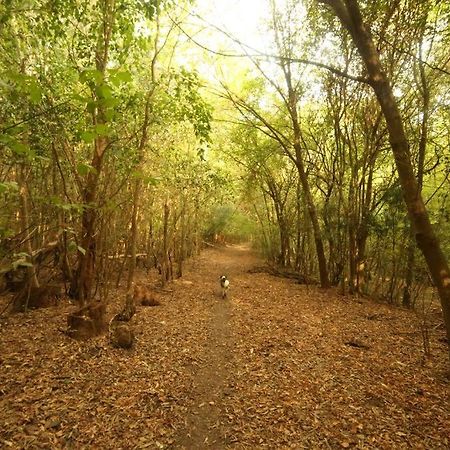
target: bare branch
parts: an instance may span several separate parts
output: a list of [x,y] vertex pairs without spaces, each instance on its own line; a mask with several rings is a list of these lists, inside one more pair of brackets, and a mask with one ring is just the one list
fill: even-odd
[[[340,69],[321,62],[300,58],[291,58],[283,56],[266,53],[258,50],[244,43],[227,32],[214,25],[209,24],[214,28],[239,45],[244,49],[248,49],[251,51],[248,52],[244,50],[244,53],[226,53],[212,49],[201,43],[190,35],[180,24],[176,22],[169,16],[169,18],[190,41],[207,52],[220,56],[232,58],[265,58],[273,60],[279,63],[286,62],[296,63],[310,65],[327,70],[337,75],[362,83],[369,84],[369,79],[365,77],[350,74]],[[197,15],[193,15],[202,20],[206,22]]]

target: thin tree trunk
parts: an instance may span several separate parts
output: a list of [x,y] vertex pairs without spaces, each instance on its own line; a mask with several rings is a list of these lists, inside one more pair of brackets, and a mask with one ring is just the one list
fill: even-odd
[[299,271],[302,265],[301,261],[304,260],[303,254],[301,251],[302,229],[301,202],[301,184],[299,179],[296,186],[296,239],[295,270]]
[[135,181],[133,196],[133,201],[131,223],[131,235],[129,245],[129,249],[126,253],[125,258],[129,257],[128,275],[127,282],[127,290],[131,289],[134,279],[136,264],[137,231],[137,220],[139,205],[139,196],[142,184],[141,179],[137,178]]
[[351,161],[351,177],[348,195],[347,231],[348,233],[348,270],[349,274],[348,285],[349,293],[354,294],[357,290],[356,277],[357,279],[357,244],[356,240],[357,230],[357,220],[355,186],[356,182],[355,163]]
[[181,278],[183,274],[183,263],[186,256],[186,250],[185,246],[186,236],[186,201],[182,193],[181,203],[182,201],[181,208],[181,220],[180,226],[181,228],[180,233],[179,252],[177,264],[177,278]]
[[409,146],[399,109],[388,78],[382,67],[378,53],[367,27],[363,22],[357,0],[318,0],[330,5],[341,22],[350,34],[359,52],[368,72],[369,82],[375,93],[386,121],[391,146],[394,156],[404,199],[413,228],[418,246],[423,254],[432,278],[438,292],[442,307],[450,351],[450,272],[448,264],[437,237],[431,225],[427,211],[420,192],[420,187],[415,177],[411,161]]
[[[134,276],[136,265],[136,250],[138,234],[137,224],[137,220],[139,208],[139,197],[142,187],[142,178],[137,176],[134,183],[133,198],[133,202],[131,222],[131,236],[129,245],[130,259],[128,269],[127,290],[131,289],[134,280]],[[139,160],[137,168],[141,169],[144,159],[144,150],[148,140],[148,130],[150,123],[150,112],[151,100],[154,90],[150,90],[147,94],[144,119],[142,127],[142,133],[138,149]]]
[[[327,264],[318,216],[305,167],[305,163],[301,143],[302,138],[298,113],[298,93],[292,82],[292,77],[291,66],[289,58],[282,58],[280,63],[284,76],[288,93],[287,98],[283,96],[285,102],[289,112],[293,128],[293,146],[295,153],[295,162],[304,194],[313,230],[321,287],[326,288],[330,287]],[[274,2],[271,3],[274,22],[275,39],[280,53],[289,57],[292,50],[280,35],[276,25],[277,22]]]
[[377,150],[375,150],[373,156],[369,157],[368,178],[366,184],[365,195],[361,202],[362,204],[362,209],[359,227],[357,233],[357,289],[359,293],[367,293],[366,278],[367,273],[366,260],[366,245],[369,234],[369,226],[368,222],[372,200],[373,184],[373,174]]
[[161,268],[162,286],[164,287],[169,280],[170,276],[170,265],[168,243],[168,230],[169,224],[170,210],[167,199],[164,205],[163,226],[163,252],[161,264]]
[[[94,141],[94,150],[91,165],[94,169],[89,171],[82,195],[82,201],[84,205],[82,217],[82,223],[80,243],[82,249],[78,254],[79,261],[77,272],[73,281],[71,290],[74,297],[80,301],[81,307],[91,301],[95,270],[96,250],[96,225],[98,214],[96,202],[98,185],[102,168],[104,155],[109,142],[105,136],[97,135]],[[96,53],[96,68],[101,74],[105,73],[109,57],[109,47],[115,20],[115,0],[103,0],[100,5],[102,10],[103,22],[98,38]],[[107,123],[106,115],[103,107],[99,105],[92,113],[93,126],[103,125]],[[96,100],[100,100],[98,92],[96,90],[93,95]]]
[[[30,227],[29,220],[29,198],[25,172],[25,165],[23,162],[19,168],[19,173],[18,180],[20,200],[20,214],[21,232],[25,237],[29,232]],[[25,242],[24,245],[26,253],[28,254],[32,265],[27,268],[27,288],[29,289],[39,287],[38,277],[37,279],[36,269],[33,263],[32,258],[33,250],[31,240],[31,236],[25,238]]]
[[[419,70],[423,104],[422,105],[422,116],[418,154],[417,180],[419,192],[422,191],[426,149],[428,138],[428,126],[430,102],[430,95],[429,88],[422,59],[422,42],[420,42],[419,53]],[[407,262],[405,284],[402,302],[404,306],[410,308],[412,304],[411,294],[415,268],[415,256],[414,233],[414,229],[412,225],[410,227],[410,240],[407,255]]]
[[295,99],[295,93],[290,89],[290,100],[291,106],[290,110],[293,125],[294,135],[294,142],[293,146],[295,151],[296,163],[302,188],[304,193],[308,211],[312,225],[320,277],[321,287],[326,288],[330,287],[327,266],[322,237],[321,230],[319,223],[316,207],[312,196],[308,178],[305,169],[303,155],[300,143],[301,135]]

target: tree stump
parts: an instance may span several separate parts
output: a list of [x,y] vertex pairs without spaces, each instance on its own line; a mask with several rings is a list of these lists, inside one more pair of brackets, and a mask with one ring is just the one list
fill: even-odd
[[88,338],[102,333],[106,327],[105,317],[106,311],[106,304],[99,302],[97,303],[90,304],[75,311],[67,316],[68,331],[68,335],[74,338]]
[[109,338],[110,342],[114,347],[127,349],[132,347],[134,340],[134,333],[130,324],[128,323],[136,312],[136,309],[133,296],[128,292],[122,311],[114,316],[109,325]]
[[2,283],[3,283],[5,289],[11,292],[18,292],[25,288],[27,284],[27,275],[26,268],[23,267],[19,267],[15,269],[8,267],[6,268],[1,268],[0,273],[3,279]]
[[129,324],[115,320],[110,323],[110,342],[114,347],[127,349],[132,347],[134,340],[134,333],[132,329]]

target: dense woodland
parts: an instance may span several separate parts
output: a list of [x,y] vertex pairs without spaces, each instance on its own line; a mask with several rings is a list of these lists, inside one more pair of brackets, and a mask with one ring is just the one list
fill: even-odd
[[154,271],[162,290],[184,276],[185,266],[206,247],[247,242],[264,259],[264,271],[354,298],[366,298],[413,310],[420,318],[424,354],[430,354],[427,319],[436,306],[442,310],[434,326],[450,335],[450,4],[440,0],[264,0],[268,13],[260,27],[267,42],[258,49],[209,21],[207,13],[193,0],[3,0],[0,5],[0,127],[0,283],[5,300],[2,315],[54,304],[54,298],[68,298],[74,305],[67,322],[71,335],[100,333],[105,327],[107,312],[119,289],[130,292],[119,299],[124,308],[115,321],[130,319],[141,295],[136,288],[138,271]]
[[[202,56],[211,58],[211,54],[188,37],[197,33],[191,18],[191,3],[112,1],[90,2],[8,2],[1,9],[2,56],[1,213],[0,224],[2,269],[6,281],[24,282],[33,288],[64,279],[72,297],[84,304],[96,298],[106,301],[111,286],[125,278],[130,288],[137,262],[159,268],[163,283],[182,275],[183,261],[200,250],[203,241],[250,239],[276,267],[286,269],[322,286],[339,285],[344,292],[365,294],[410,307],[435,295],[430,287],[436,285],[448,310],[448,271],[444,258],[450,254],[449,145],[449,6],[440,1],[374,2],[362,5],[361,19],[355,2],[327,2],[332,8],[313,2],[272,2],[267,28],[272,40],[270,55],[242,46],[238,70],[229,56],[216,56],[216,64],[232,78],[204,77],[194,68]],[[374,69],[364,66],[358,37],[347,31],[347,20],[370,24],[369,41],[400,117],[402,132],[389,125],[376,92]],[[428,214],[429,229],[413,231],[424,219],[414,217],[414,202],[421,194]],[[405,163],[392,150],[405,137]],[[426,263],[414,237],[423,248],[433,247]],[[192,53],[192,62],[177,57]],[[339,8],[349,8],[343,19]],[[402,176],[401,165],[411,165]]]

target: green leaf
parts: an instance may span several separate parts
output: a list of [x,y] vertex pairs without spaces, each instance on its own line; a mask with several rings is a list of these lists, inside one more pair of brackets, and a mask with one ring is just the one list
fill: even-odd
[[13,141],[9,143],[10,148],[17,154],[20,155],[26,155],[31,153],[30,147],[20,142],[14,141]]
[[105,116],[106,120],[111,121],[115,116],[116,112],[112,109],[107,109],[105,112]]
[[106,125],[108,124],[98,124],[94,126],[94,131],[97,136],[106,136],[108,135],[110,131],[108,126]]
[[119,100],[115,98],[111,97],[112,98],[107,98],[100,100],[100,104],[107,108],[112,108],[118,105],[119,104]]
[[93,113],[95,112],[97,106],[97,102],[91,100],[87,102],[87,108],[88,112]]
[[29,93],[32,103],[36,104],[40,102],[42,97],[42,92],[41,88],[34,82],[30,84],[29,89]]
[[84,176],[88,174],[91,171],[95,170],[94,167],[88,164],[82,163],[78,163],[76,167],[79,174],[79,175]]
[[80,75],[80,81],[84,83],[91,82],[93,82],[98,85],[99,84],[103,81],[103,73],[97,70],[93,69],[87,69],[83,71],[82,71]]
[[74,100],[78,101],[82,103],[88,104],[91,100],[92,101],[91,97],[84,96],[77,93],[76,93],[71,96],[71,98]]
[[102,99],[109,99],[113,97],[111,87],[105,84],[103,84],[98,87],[97,92]]
[[93,132],[87,131],[80,133],[80,136],[83,141],[87,143],[92,143],[94,140],[96,136]]
[[116,86],[120,86],[119,85],[124,83],[128,83],[132,81],[132,77],[130,72],[126,71],[122,71],[114,74],[110,77],[111,82]]

